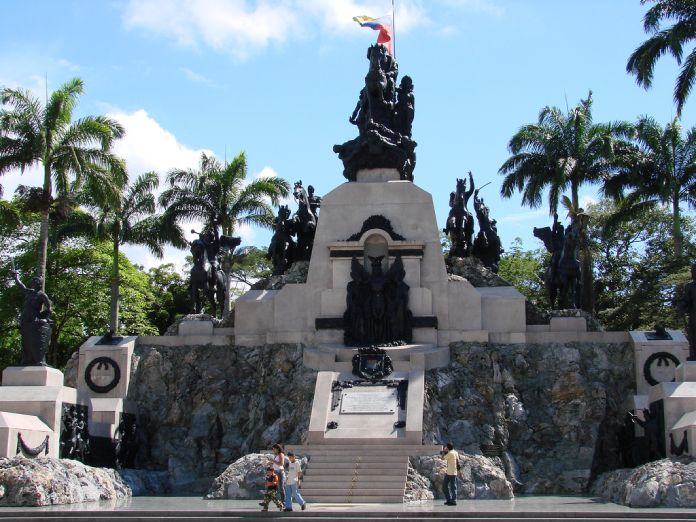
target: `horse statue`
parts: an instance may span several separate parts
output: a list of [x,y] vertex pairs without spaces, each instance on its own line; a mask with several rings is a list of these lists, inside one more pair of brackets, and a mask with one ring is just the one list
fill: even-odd
[[298,205],[298,209],[293,218],[293,230],[297,235],[297,248],[295,260],[307,261],[310,260],[316,228],[317,221],[316,217],[311,210],[311,203],[307,194],[300,180],[294,184],[293,196]]
[[278,215],[275,220],[274,225],[274,231],[266,257],[272,262],[273,268],[272,275],[282,275],[289,267],[292,263],[294,257],[296,246],[292,237],[293,229],[293,222],[290,218],[291,213],[288,205],[281,205],[278,210]]
[[[227,289],[227,275],[220,269],[218,256],[221,248],[233,249],[241,243],[242,238],[222,235],[218,236],[217,225],[206,229],[203,233],[199,233],[199,238],[191,242],[191,252],[193,259],[193,266],[190,273],[190,300],[192,307],[192,313],[199,314],[202,310],[201,291],[205,295],[210,305],[210,315],[221,319],[224,312]],[[193,229],[191,233],[198,233]]]
[[472,240],[474,229],[473,217],[467,210],[468,201],[474,190],[473,174],[469,172],[470,185],[469,190],[466,190],[466,180],[457,178],[456,191],[450,194],[450,210],[446,224],[443,232],[448,235],[451,243],[451,247],[449,253],[450,257],[467,257],[471,254]]
[[395,84],[397,71],[395,62],[383,45],[374,45],[369,48],[367,54],[370,64],[365,80],[364,98],[363,102],[366,106],[362,108],[367,114],[367,120],[391,128],[391,120],[395,99]]
[[491,269],[494,273],[498,273],[498,265],[503,250],[500,239],[497,233],[496,220],[490,220],[489,209],[485,204],[483,199],[478,197],[479,189],[474,191],[474,207],[480,230],[476,238],[473,243],[472,255],[480,259],[484,266]]
[[577,309],[580,305],[581,292],[580,275],[580,266],[577,256],[577,249],[580,239],[582,227],[586,221],[584,217],[578,217],[564,230],[558,221],[558,217],[555,213],[553,227],[533,228],[533,235],[542,240],[548,252],[552,254],[551,262],[545,273],[544,279],[548,294],[551,308],[567,308],[571,306]]

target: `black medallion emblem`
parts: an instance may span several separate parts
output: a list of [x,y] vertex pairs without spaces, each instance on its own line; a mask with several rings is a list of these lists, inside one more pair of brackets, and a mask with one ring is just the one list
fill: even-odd
[[[674,376],[670,379],[660,379],[659,374],[664,372],[661,370],[668,370],[672,372],[680,363],[677,357],[670,353],[666,352],[656,352],[649,356],[646,360],[643,366],[643,374],[645,379],[649,385],[653,386],[661,382],[674,382]],[[657,375],[652,375],[654,371]],[[670,370],[670,362],[672,366]]]
[[[85,370],[84,378],[87,385],[94,393],[107,393],[116,387],[120,383],[121,372],[117,363],[109,357],[97,357],[88,364]],[[110,382],[102,385],[94,383],[94,379],[98,376],[92,374],[96,370],[109,371],[107,370],[112,369],[113,374]]]

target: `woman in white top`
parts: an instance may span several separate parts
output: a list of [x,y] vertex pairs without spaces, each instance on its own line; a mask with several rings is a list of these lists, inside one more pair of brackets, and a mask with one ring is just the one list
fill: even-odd
[[280,493],[281,501],[284,501],[285,472],[284,470],[285,456],[281,445],[277,443],[272,446],[272,450],[274,454],[273,461],[273,468],[279,479],[279,489]]

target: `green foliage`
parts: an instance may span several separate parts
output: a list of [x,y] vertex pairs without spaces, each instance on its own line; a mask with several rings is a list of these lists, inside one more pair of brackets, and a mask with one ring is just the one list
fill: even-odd
[[164,334],[167,328],[182,316],[188,313],[190,308],[188,293],[188,278],[177,271],[172,263],[168,263],[150,269],[147,274],[149,279],[149,284],[156,298],[150,305],[147,313],[149,321],[158,331],[160,335]]
[[671,234],[675,256],[681,256],[682,250],[681,203],[686,203],[693,207],[696,194],[696,127],[691,128],[684,137],[679,121],[675,119],[663,128],[652,118],[644,116],[640,118],[635,128],[634,146],[627,149],[615,158],[617,172],[605,181],[603,189],[605,193],[619,202],[613,219],[608,223],[609,227],[619,221],[625,221],[659,205],[668,205],[671,210]]
[[[631,55],[626,67],[627,72],[635,75],[637,84],[647,89],[652,85],[654,69],[657,62],[668,51],[682,67],[675,83],[674,92],[674,100],[677,105],[677,113],[680,117],[685,102],[689,95],[696,79],[696,49],[694,49],[683,59],[685,44],[696,41],[696,6],[692,0],[641,0],[642,5],[650,1],[656,4],[646,12],[644,19],[644,28],[645,32],[652,35],[649,39],[642,43]],[[671,27],[662,29],[661,24],[668,21],[675,22]]]
[[570,191],[573,207],[578,208],[578,190],[582,184],[602,180],[611,170],[610,157],[627,146],[626,141],[632,131],[631,125],[624,122],[597,124],[592,121],[592,95],[591,90],[587,98],[565,114],[557,107],[545,107],[540,111],[537,123],[525,125],[511,138],[508,147],[512,155],[500,166],[499,173],[505,176],[501,188],[501,196],[508,199],[516,192],[522,193],[522,204],[534,208],[541,206],[544,191],[548,189],[548,202],[550,215],[557,212],[560,198],[564,192]]
[[673,328],[684,329],[684,317],[675,310],[674,301],[680,284],[689,280],[687,260],[696,256],[696,245],[693,240],[696,230],[692,219],[684,218],[683,225],[685,234],[684,257],[675,257],[671,242],[671,216],[669,211],[660,207],[646,208],[633,214],[631,220],[625,220],[616,225],[613,216],[617,207],[608,200],[590,208],[591,218],[588,229],[595,265],[596,275],[595,286],[598,318],[607,330],[622,330],[651,329],[657,323]]
[[266,254],[266,250],[251,246],[243,249],[231,257],[232,263],[232,268],[230,272],[231,281],[250,285],[260,279],[270,277],[272,270],[272,265]]
[[550,306],[544,284],[544,278],[545,268],[550,260],[550,256],[542,247],[534,250],[523,250],[523,241],[517,237],[500,259],[498,275],[508,281],[530,301],[540,308],[547,310]]
[[[548,189],[548,202],[550,214],[556,213],[563,193],[569,190],[571,207],[579,212],[579,189],[581,185],[600,181],[608,177],[613,170],[613,157],[630,147],[627,139],[633,134],[633,126],[626,122],[617,122],[605,124],[594,124],[592,114],[592,91],[587,98],[565,113],[555,107],[546,107],[541,110],[537,123],[525,125],[511,138],[508,148],[512,154],[499,169],[499,174],[506,176],[501,187],[501,195],[507,199],[517,192],[522,192],[522,204],[533,208],[541,206],[544,193]],[[592,287],[592,260],[585,238],[581,236],[579,248],[582,278],[584,287],[582,294],[582,308],[591,313],[595,308]]]
[[[121,187],[126,183],[125,163],[110,152],[113,141],[123,136],[124,128],[116,122],[101,116],[89,116],[73,121],[73,113],[83,89],[82,79],[75,78],[65,83],[48,97],[45,106],[27,90],[4,88],[0,91],[0,175],[16,169],[23,170],[40,163],[44,172],[42,187],[29,192],[31,201],[38,206],[34,209],[42,215],[38,245],[37,274],[45,279],[47,246],[49,239],[49,214],[57,201],[64,199],[71,194],[84,193],[101,200],[116,201]],[[54,187],[59,197],[54,200]]]
[[286,197],[289,193],[289,183],[281,178],[269,177],[246,182],[247,166],[245,154],[241,152],[227,165],[223,166],[216,158],[202,154],[199,170],[172,170],[167,177],[169,188],[160,195],[160,205],[167,209],[166,214],[175,222],[200,220],[207,226],[221,226],[223,235],[232,235],[238,225],[247,224],[271,228],[273,221],[273,206],[278,204],[281,197]]

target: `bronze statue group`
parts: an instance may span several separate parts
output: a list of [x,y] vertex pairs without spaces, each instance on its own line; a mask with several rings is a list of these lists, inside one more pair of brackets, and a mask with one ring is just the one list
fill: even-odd
[[287,272],[295,261],[310,261],[321,203],[321,197],[315,195],[313,186],[309,185],[306,192],[301,180],[294,183],[293,197],[298,206],[297,211],[292,215],[288,205],[280,205],[274,224],[274,231],[268,251],[267,256],[271,261],[273,268],[273,275],[281,275]]
[[[448,261],[451,265],[455,258],[462,258],[473,257],[479,259],[484,266],[496,273],[503,249],[497,230],[496,220],[490,218],[489,209],[479,195],[480,189],[475,189],[473,175],[469,171],[469,188],[467,189],[465,179],[457,179],[456,190],[450,194],[449,206],[450,211],[443,231],[450,241],[450,248]],[[474,220],[472,215],[468,210],[468,201],[473,193],[474,199],[474,209],[479,226],[479,232],[474,240]]]

